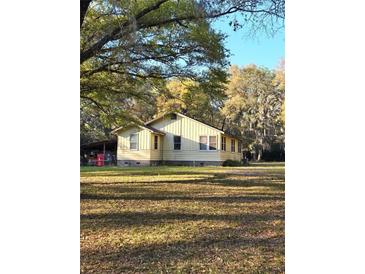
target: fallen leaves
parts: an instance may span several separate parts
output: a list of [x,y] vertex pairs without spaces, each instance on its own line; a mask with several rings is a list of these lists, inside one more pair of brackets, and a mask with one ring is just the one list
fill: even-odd
[[266,165],[253,167],[225,168],[162,167],[150,168],[115,168],[108,170],[87,170],[81,173],[81,233],[80,237],[81,253],[81,273],[102,273],[221,273],[284,272],[284,165]]

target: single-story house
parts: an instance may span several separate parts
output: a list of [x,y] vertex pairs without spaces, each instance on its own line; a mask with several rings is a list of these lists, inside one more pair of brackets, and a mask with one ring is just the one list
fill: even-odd
[[144,166],[164,164],[177,165],[192,165],[196,166],[211,165],[221,165],[225,160],[230,159],[240,161],[242,158],[242,145],[240,139],[217,128],[177,112],[172,112],[158,117],[142,125],[114,129],[112,133],[117,135],[117,164],[120,166]]

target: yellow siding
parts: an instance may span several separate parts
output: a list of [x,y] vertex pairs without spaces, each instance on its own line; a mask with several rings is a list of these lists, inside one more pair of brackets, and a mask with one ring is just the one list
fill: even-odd
[[[154,138],[155,134],[151,133],[149,130],[136,127],[131,128],[127,130],[118,132],[118,143],[117,160],[154,160],[177,161],[223,161],[228,159],[237,160],[241,160],[241,153],[238,153],[238,140],[235,141],[235,152],[231,152],[231,137],[226,136],[226,151],[221,151],[221,139],[222,133],[218,130],[199,122],[189,118],[177,115],[177,120],[171,120],[169,116],[158,120],[149,125],[166,133],[164,136],[158,135],[158,150],[154,149]],[[200,151],[199,140],[199,136],[216,136],[217,140],[217,151]],[[138,137],[139,145],[138,150],[130,150],[130,134],[138,132]],[[181,150],[174,150],[173,143],[173,135],[181,136]]]
[[[192,119],[177,115],[177,120],[171,120],[169,116],[154,122],[149,125],[166,133],[166,134],[163,138],[163,160],[172,161],[220,161],[220,154],[219,150],[220,140],[220,132],[217,130]],[[217,151],[199,151],[199,136],[204,136],[217,136]],[[181,150],[173,150],[173,136],[177,135],[181,136]]]
[[[162,140],[163,136],[159,135],[151,134],[150,139],[151,137],[150,145],[151,143],[151,155],[150,160],[162,160],[162,152],[161,148]],[[157,151],[154,147],[154,136],[157,136],[158,138],[158,148]]]
[[[224,161],[229,159],[234,160],[240,161],[242,158],[242,153],[239,153],[238,150],[238,141],[239,140],[235,139],[235,152],[231,152],[231,142],[233,138],[231,138],[227,136],[225,136],[226,138],[226,151],[220,150],[220,155],[221,161]],[[221,146],[220,147],[221,149]]]
[[[117,160],[149,160],[151,156],[151,132],[146,129],[142,129],[137,127],[133,127],[125,131],[121,131],[118,135],[118,139]],[[138,150],[130,150],[130,134],[138,132]]]

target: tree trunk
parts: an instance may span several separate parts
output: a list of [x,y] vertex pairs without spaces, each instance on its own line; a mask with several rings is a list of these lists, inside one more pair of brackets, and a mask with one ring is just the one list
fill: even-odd
[[225,126],[226,118],[224,118],[223,121],[221,130],[223,131]]
[[90,4],[92,0],[80,0],[80,29],[81,27],[83,22],[87,11]]
[[262,156],[262,150],[261,147],[258,151],[257,156],[257,161],[260,161]]

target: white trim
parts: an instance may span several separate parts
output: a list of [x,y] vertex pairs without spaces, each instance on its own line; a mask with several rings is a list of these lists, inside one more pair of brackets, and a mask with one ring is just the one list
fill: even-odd
[[[232,153],[236,153],[236,139],[231,138],[230,145],[230,152]],[[234,141],[234,151],[232,151],[232,141]]]
[[[199,151],[208,151],[209,149],[208,142],[209,144],[209,136],[207,135],[199,135]],[[201,149],[201,144],[202,144],[200,140],[201,138],[202,137],[206,137],[206,141],[207,141],[205,145],[206,145],[207,149]]]
[[[131,133],[129,136],[129,150],[136,151],[140,150],[139,149],[139,134],[137,133]],[[133,148],[132,150],[131,145],[132,141],[131,143],[131,137],[132,135],[136,135],[137,137],[137,139],[135,143],[136,143],[136,148]]]
[[[217,135],[209,135],[208,146],[208,150],[211,151],[217,151],[218,149],[218,140]],[[215,149],[210,149],[210,141],[211,137],[215,137],[216,139],[215,145]]]
[[[203,152],[212,151],[218,151],[218,140],[217,135],[199,135],[199,151],[205,151]],[[207,144],[206,142],[207,149],[201,149],[200,146],[201,142],[200,141],[200,137],[207,137]],[[216,149],[210,149],[210,139],[211,137],[215,137],[216,139]]]
[[[182,140],[181,135],[173,135],[173,151],[182,151]],[[180,149],[175,149],[175,137],[180,137],[180,143],[176,143],[176,144],[180,144]]]
[[242,153],[242,142],[238,140],[237,145],[237,153]]
[[[153,135],[153,150],[159,150],[159,142],[160,144],[159,140],[159,136],[157,135]],[[155,146],[156,142],[155,141],[156,136],[157,138],[157,149]]]
[[[221,146],[220,150],[226,152],[227,152],[227,137],[222,135],[221,138]],[[222,148],[223,144],[224,143],[224,149],[225,147],[224,151]],[[223,141],[224,138],[224,142]]]

